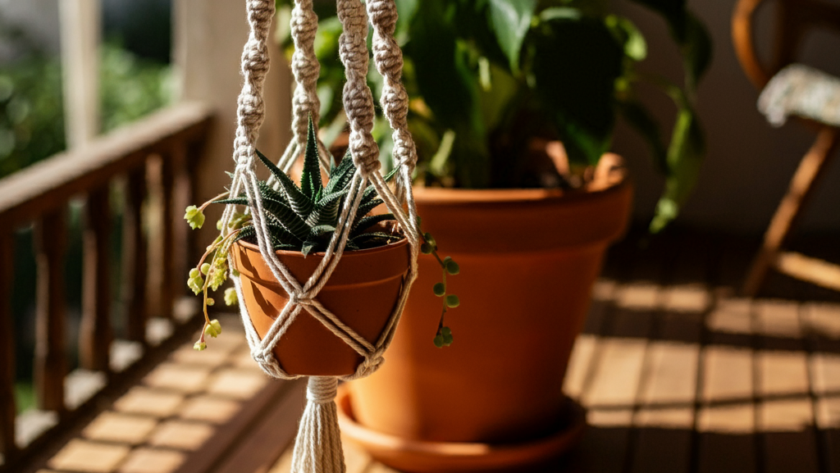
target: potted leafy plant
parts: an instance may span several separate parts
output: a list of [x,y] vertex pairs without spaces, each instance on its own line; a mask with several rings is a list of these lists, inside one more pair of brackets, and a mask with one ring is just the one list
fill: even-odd
[[[609,153],[615,120],[621,116],[649,142],[653,160],[666,176],[666,186],[651,227],[655,232],[673,219],[694,185],[704,153],[704,138],[694,110],[696,85],[710,61],[711,49],[707,31],[680,0],[635,0],[664,17],[684,59],[686,81],[681,86],[638,69],[648,50],[643,35],[628,19],[611,12],[609,2],[562,0],[397,0],[400,15],[396,36],[406,55],[403,80],[411,97],[409,123],[421,157],[415,176],[415,199],[424,224],[466,269],[444,288],[458,293],[466,305],[447,322],[458,337],[449,349],[439,350],[423,341],[439,320],[429,314],[442,300],[422,291],[411,295],[389,354],[389,363],[373,377],[351,383],[341,399],[345,432],[385,463],[417,472],[521,465],[547,457],[569,446],[569,411],[561,390],[570,351],[587,313],[590,292],[607,246],[624,232],[631,206],[632,190],[617,156]],[[341,83],[333,38],[340,33],[327,1],[318,10],[321,20],[316,49],[322,64],[320,94],[327,142],[338,136],[345,123],[336,99]],[[675,100],[677,114],[669,142],[636,93],[639,83],[654,84]],[[420,257],[419,285],[433,284],[438,277],[434,256]],[[374,72],[367,77],[374,90],[382,86],[381,78]],[[378,135],[382,149],[388,149],[390,138],[387,133]]]

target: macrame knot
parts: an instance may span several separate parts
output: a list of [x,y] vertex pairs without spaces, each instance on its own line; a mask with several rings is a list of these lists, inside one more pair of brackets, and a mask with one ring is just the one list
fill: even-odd
[[293,293],[290,294],[288,303],[294,305],[312,305],[312,298],[305,294],[301,294]]
[[382,34],[392,37],[395,31],[398,18],[398,12],[395,4],[393,0],[368,0],[367,5],[368,13],[372,22],[382,28]]
[[254,361],[261,365],[267,364],[268,359],[273,355],[267,355],[260,347],[256,347],[251,349],[251,356]]
[[380,349],[375,351],[371,354],[365,357],[363,361],[359,366],[353,378],[357,379],[366,377],[376,372],[384,362],[383,351]]
[[337,381],[335,378],[327,377],[310,377],[307,386],[307,401],[317,404],[328,404],[333,402],[337,394]]
[[363,176],[367,177],[381,168],[381,164],[378,158],[379,152],[378,145],[369,133],[355,131],[350,133],[350,145],[351,153],[354,163]]
[[262,121],[264,113],[264,103],[261,97],[251,94],[244,94],[239,97],[238,103],[239,107],[238,110],[239,120],[241,125],[246,125],[252,128],[257,128]]
[[383,39],[376,37],[381,40],[374,43],[373,52],[377,68],[377,70],[391,82],[400,81],[402,77],[402,71],[404,63],[403,56],[395,48],[397,47],[396,42],[391,36]]

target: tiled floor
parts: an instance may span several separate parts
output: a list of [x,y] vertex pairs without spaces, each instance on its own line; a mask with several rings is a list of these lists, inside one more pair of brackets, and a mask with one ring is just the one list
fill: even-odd
[[[586,407],[589,428],[580,447],[543,472],[702,473],[840,473],[840,305],[835,294],[776,278],[770,282],[771,298],[748,300],[734,296],[752,249],[730,244],[729,240],[686,235],[677,241],[649,242],[645,249],[626,242],[612,252],[603,278],[595,288],[592,309],[585,328],[576,345],[565,382],[566,392]],[[269,381],[252,363],[242,335],[234,331],[235,324],[227,324],[225,334],[204,353],[196,353],[186,344],[90,424],[49,462],[50,471],[64,473],[170,473],[180,468],[189,453],[196,451],[228,421],[236,416]],[[345,441],[348,473],[394,473]],[[278,453],[274,465],[259,472],[288,473],[292,453]]]
[[[836,295],[806,285],[773,277],[767,289],[778,297],[747,300],[734,296],[751,254],[750,247],[724,239],[717,240],[688,235],[680,241],[651,242],[646,249],[624,244],[613,250],[603,278],[595,287],[593,305],[583,336],[578,339],[565,382],[566,392],[587,408],[588,431],[577,450],[541,472],[650,473],[840,473],[840,306]],[[345,441],[348,473],[394,473]],[[292,454],[288,450],[275,466],[271,473],[288,473]]]
[[236,415],[247,401],[258,393],[270,381],[252,361],[241,329],[235,319],[230,319],[222,336],[210,342],[208,350],[200,353],[193,350],[190,343],[173,352],[165,363],[158,366],[139,383],[84,428],[78,437],[67,444],[48,462],[48,471],[59,473],[172,473],[182,466],[188,454],[198,449],[214,434],[218,427]]

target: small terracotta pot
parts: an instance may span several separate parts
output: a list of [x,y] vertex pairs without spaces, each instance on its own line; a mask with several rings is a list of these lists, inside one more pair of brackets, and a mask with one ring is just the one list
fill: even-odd
[[[631,207],[632,187],[624,178],[606,189],[568,192],[548,190],[483,190],[415,189],[415,196],[424,231],[434,234],[442,256],[451,255],[461,266],[461,274],[448,278],[449,292],[461,297],[461,306],[446,313],[446,324],[452,328],[454,345],[440,350],[433,343],[443,303],[431,289],[441,279],[441,270],[431,256],[421,256],[419,275],[382,369],[371,377],[349,383],[352,415],[365,428],[410,442],[524,444],[554,435],[564,423],[565,399],[561,388],[572,347],[586,320],[592,287],[601,270],[603,257],[608,245],[624,233]],[[371,453],[392,466],[413,471],[444,471],[444,467],[418,469],[399,462],[398,456]]]
[[[409,268],[410,250],[406,239],[397,243],[367,250],[345,251],[332,276],[317,297],[324,306],[369,342],[375,343],[384,329],[395,306],[404,277]],[[273,351],[281,367],[291,375],[322,376],[344,376],[353,374],[363,358],[303,308]],[[234,244],[231,251],[236,269],[240,272],[244,304],[260,338],[264,337],[290,298],[274,277],[256,245],[239,242]],[[325,256],[319,252],[305,257],[299,252],[277,251],[280,260],[303,285]]]

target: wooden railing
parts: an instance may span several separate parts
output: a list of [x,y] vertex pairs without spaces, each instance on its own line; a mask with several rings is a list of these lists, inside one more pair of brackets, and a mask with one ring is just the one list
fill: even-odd
[[[3,456],[2,469],[14,472],[39,444],[31,439],[20,441],[16,428],[15,377],[15,333],[10,299],[15,288],[14,263],[14,232],[21,227],[33,225],[37,275],[34,383],[38,410],[53,412],[52,430],[72,419],[74,406],[67,406],[65,389],[68,366],[66,348],[65,255],[67,247],[67,213],[70,200],[84,198],[82,248],[83,254],[82,301],[78,356],[81,368],[104,375],[105,384],[116,382],[123,373],[110,360],[113,342],[110,255],[113,239],[112,195],[122,195],[122,241],[120,302],[125,309],[124,336],[142,347],[146,357],[152,352],[146,339],[148,314],[172,319],[174,303],[191,246],[180,212],[192,199],[195,175],[192,170],[201,150],[211,118],[209,110],[202,105],[185,103],[168,108],[97,140],[81,150],[64,153],[30,167],[0,181],[0,357],[0,452]],[[111,193],[115,183],[120,183],[121,193]],[[155,287],[146,287],[152,280]]]

